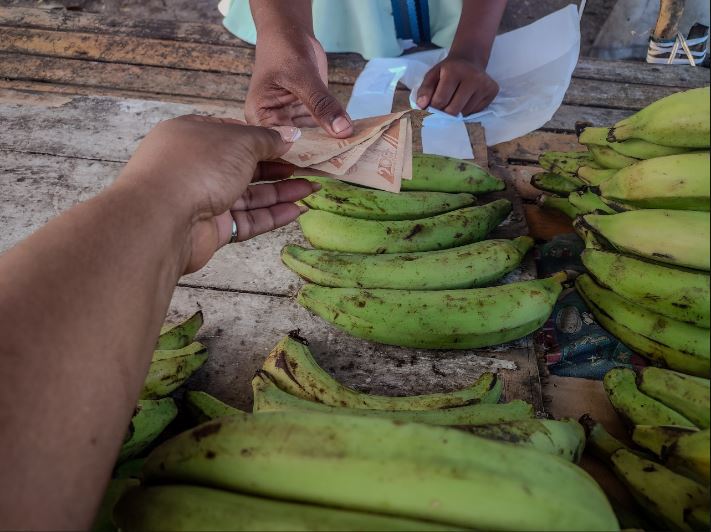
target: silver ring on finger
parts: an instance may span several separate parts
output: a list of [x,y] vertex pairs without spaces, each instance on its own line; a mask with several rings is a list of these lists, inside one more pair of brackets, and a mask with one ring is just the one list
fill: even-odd
[[229,243],[234,243],[238,242],[238,226],[236,221],[233,217],[232,224],[232,228],[231,235]]

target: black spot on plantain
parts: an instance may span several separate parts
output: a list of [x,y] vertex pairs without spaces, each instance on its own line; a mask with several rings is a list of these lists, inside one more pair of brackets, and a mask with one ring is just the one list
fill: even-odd
[[214,451],[208,450],[205,454],[205,458],[211,460],[215,458],[216,457],[216,453]]
[[308,341],[302,336],[301,337],[301,333],[300,329],[296,329],[288,332],[288,337],[304,345],[308,345]]
[[215,422],[207,423],[193,430],[191,435],[195,441],[199,441],[206,437],[216,433],[220,431],[222,426],[222,421],[217,421]]
[[410,232],[404,237],[404,240],[408,240],[412,239],[412,238],[423,230],[423,226],[421,224],[417,224],[415,225],[414,225]]
[[461,162],[456,166],[457,171],[463,172],[467,170],[467,165],[465,164],[467,163]]
[[653,255],[651,256],[665,259],[671,259],[675,258],[671,255],[662,253],[655,252],[651,254]]
[[249,448],[244,448],[240,449],[240,455],[244,457],[248,457],[252,455],[252,450]]
[[657,471],[657,468],[653,465],[650,464],[650,465],[644,467],[643,470],[645,472],[653,472]]
[[387,232],[385,233],[389,235],[392,234],[392,228],[390,227],[386,227],[385,231]]
[[463,235],[463,233],[456,233],[454,236],[455,239],[461,238]]
[[690,308],[690,305],[676,302],[671,302],[672,306],[682,309],[686,309]]

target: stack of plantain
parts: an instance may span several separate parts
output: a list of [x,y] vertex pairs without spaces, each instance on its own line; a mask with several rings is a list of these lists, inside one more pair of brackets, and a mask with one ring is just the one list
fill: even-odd
[[[685,373],[708,378],[711,372],[709,331],[711,306],[710,269],[710,235],[711,165],[709,151],[709,88],[703,88],[675,94],[660,100],[610,128],[585,127],[579,130],[579,141],[588,146],[588,152],[571,154],[549,153],[541,156],[541,163],[556,171],[566,184],[563,188],[547,187],[563,197],[545,196],[541,200],[542,205],[557,208],[576,218],[573,226],[586,235],[587,247],[581,258],[589,273],[576,280],[577,288],[600,324],[629,347],[659,365]],[[535,183],[552,183],[540,177]],[[572,182],[566,172],[575,173]]]
[[633,445],[628,446],[607,433],[603,427],[587,416],[580,418],[588,434],[588,448],[611,467],[615,474],[629,490],[646,516],[650,529],[693,530],[710,530],[709,511],[711,500],[709,488],[711,451],[709,438],[710,412],[711,405],[709,380],[651,366],[636,373],[628,368],[614,368],[605,375],[604,386],[612,405],[629,428]]
[[504,189],[504,183],[471,162],[431,155],[415,155],[413,159],[413,180],[403,182],[403,192],[397,194],[367,189],[329,179],[309,177],[323,187],[303,201],[312,209],[299,218],[303,233],[316,250],[290,245],[282,250],[283,263],[310,283],[301,288],[297,300],[305,308],[357,337],[388,344],[406,347],[441,349],[468,349],[500,344],[520,338],[539,328],[548,317],[561,288],[563,274],[542,280],[491,286],[518,266],[534,242],[529,238],[482,240],[510,214],[512,206],[508,200],[499,199],[477,207],[475,195]]
[[177,416],[178,408],[173,398],[168,396],[185,382],[207,359],[207,347],[194,339],[203,323],[203,311],[198,311],[184,321],[177,324],[167,324],[161,329],[141,395],[129,425],[126,437],[119,452],[113,477],[107,488],[92,528],[93,532],[115,532],[117,529],[113,521],[112,514],[115,503],[126,491],[139,485],[140,470],[143,462],[143,458],[137,458],[158,438]]
[[575,421],[534,420],[532,406],[520,400],[498,405],[503,383],[493,373],[486,373],[464,390],[408,397],[372,396],[341,385],[318,365],[304,341],[294,332],[277,344],[253,379],[254,414],[244,413],[203,392],[188,392],[186,399],[190,410],[203,424],[164,443],[149,455],[142,470],[145,486],[127,491],[117,504],[113,517],[121,530],[451,530],[475,529],[618,530],[617,520],[599,486],[576,464],[585,442],[584,429]]

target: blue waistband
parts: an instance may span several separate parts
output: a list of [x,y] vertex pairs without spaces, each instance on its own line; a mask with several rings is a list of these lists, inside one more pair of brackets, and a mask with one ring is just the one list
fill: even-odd
[[429,19],[428,0],[391,0],[397,37],[403,39],[412,39],[416,44],[429,43],[431,37]]

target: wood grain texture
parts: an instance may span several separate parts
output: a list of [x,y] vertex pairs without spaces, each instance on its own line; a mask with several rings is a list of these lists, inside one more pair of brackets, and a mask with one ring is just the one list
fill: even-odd
[[[92,33],[218,45],[226,45],[245,48],[251,46],[231,35],[221,24],[200,23],[153,19],[137,19],[75,11],[54,10],[50,11],[44,9],[0,7],[0,26],[84,33]],[[701,69],[678,69],[635,62],[597,60],[590,58],[581,58],[574,72],[574,77],[581,78],[684,88],[694,88],[709,82],[708,72]],[[336,54],[346,63],[359,68],[364,64],[363,60],[355,54]]]

